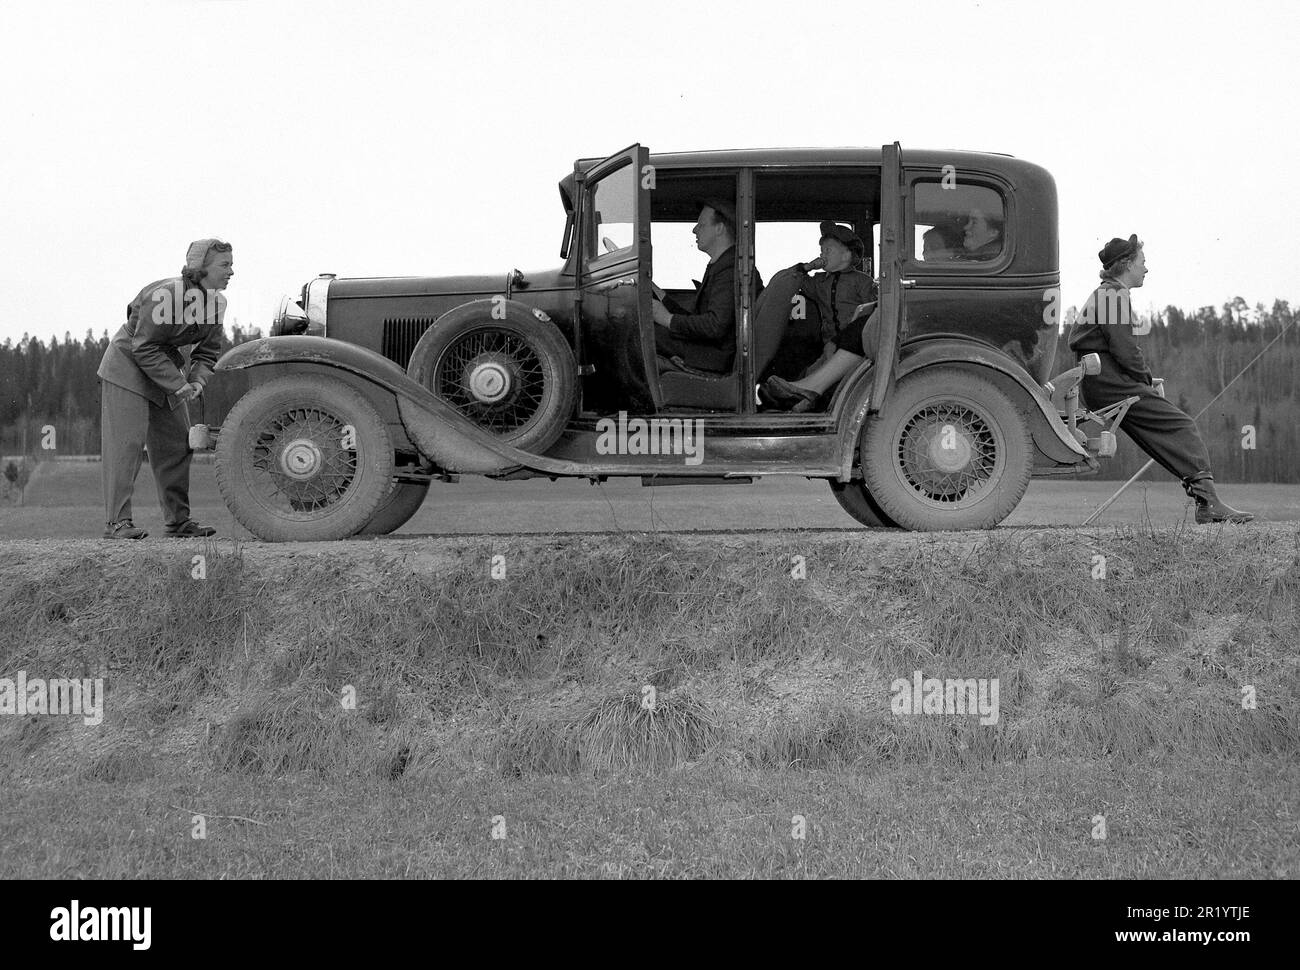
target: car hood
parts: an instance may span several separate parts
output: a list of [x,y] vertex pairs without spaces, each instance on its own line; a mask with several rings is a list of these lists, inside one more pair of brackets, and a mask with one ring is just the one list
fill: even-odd
[[553,268],[542,271],[523,272],[526,288],[510,284],[512,271],[473,275],[344,278],[335,278],[330,287],[330,299],[449,295],[493,295],[521,289],[549,288],[558,285],[559,270]]

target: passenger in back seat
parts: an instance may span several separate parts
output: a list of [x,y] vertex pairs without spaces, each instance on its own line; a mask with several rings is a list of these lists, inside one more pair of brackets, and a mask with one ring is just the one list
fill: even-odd
[[[805,277],[799,292],[816,301],[822,321],[823,354],[810,373],[793,383],[774,375],[759,386],[759,399],[770,408],[781,410],[807,411],[817,403],[822,393],[855,368],[863,359],[862,324],[851,325],[853,318],[863,304],[874,304],[877,298],[874,280],[858,268],[865,254],[865,244],[851,229],[824,221],[821,225],[821,257],[807,264],[799,264],[773,276],[774,286],[784,273],[796,273]],[[824,273],[808,277],[807,270],[824,269]]]

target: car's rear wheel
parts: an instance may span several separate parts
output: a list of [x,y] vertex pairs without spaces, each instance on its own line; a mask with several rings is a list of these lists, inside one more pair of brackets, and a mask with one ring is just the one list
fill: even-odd
[[863,525],[874,528],[898,528],[897,524],[882,510],[860,479],[855,479],[848,482],[841,482],[830,480],[829,485],[835,498],[842,508]]
[[319,541],[348,538],[369,523],[390,494],[394,471],[394,453],[386,424],[374,406],[362,394],[336,379],[297,373],[256,386],[235,404],[224,422],[216,448],[215,473],[223,499],[235,518],[256,537],[269,541]]
[[1033,443],[1025,420],[1008,396],[989,380],[959,369],[938,367],[924,370],[902,379],[880,413],[869,419],[863,432],[860,453],[865,486],[885,514],[903,528],[925,531],[991,529],[1009,515],[1023,496],[1032,473]]
[[572,352],[556,326],[516,305],[492,300],[478,300],[445,313],[419,341],[408,365],[409,375],[481,427],[520,450],[541,453],[551,446],[561,434],[573,409],[578,375]]

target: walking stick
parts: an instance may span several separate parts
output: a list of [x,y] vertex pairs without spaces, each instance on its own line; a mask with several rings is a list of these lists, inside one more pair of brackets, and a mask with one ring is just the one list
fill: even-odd
[[[1280,340],[1295,322],[1294,318],[1286,324],[1275,338],[1267,345],[1235,376],[1194,416],[1193,420],[1198,420],[1226,391],[1234,383],[1276,343]],[[1155,463],[1154,459],[1150,459],[1109,498],[1103,503],[1083,522],[1081,526],[1088,526],[1117,500],[1123,492],[1149,469]]]

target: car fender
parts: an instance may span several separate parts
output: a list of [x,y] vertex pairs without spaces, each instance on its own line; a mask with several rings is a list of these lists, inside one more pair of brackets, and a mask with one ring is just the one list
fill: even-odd
[[395,396],[403,425],[414,444],[440,468],[451,473],[496,474],[522,467],[559,475],[585,475],[590,467],[579,463],[542,457],[514,448],[478,426],[412,378],[396,363],[373,351],[334,339],[312,336],[276,336],[251,341],[238,345],[220,358],[214,369],[227,372],[255,367],[294,364],[315,365],[325,371],[346,371]]
[[[1074,464],[1088,460],[1088,452],[1071,435],[1045,393],[1019,363],[996,348],[957,338],[939,338],[922,340],[904,348],[895,375],[900,380],[923,368],[940,365],[957,367],[990,379],[1021,406],[1029,423],[1036,448],[1049,459],[1064,464]],[[854,457],[862,428],[869,415],[873,381],[871,361],[867,361],[846,379],[843,391],[835,397],[834,414],[839,431],[841,455],[841,481],[852,478]]]

